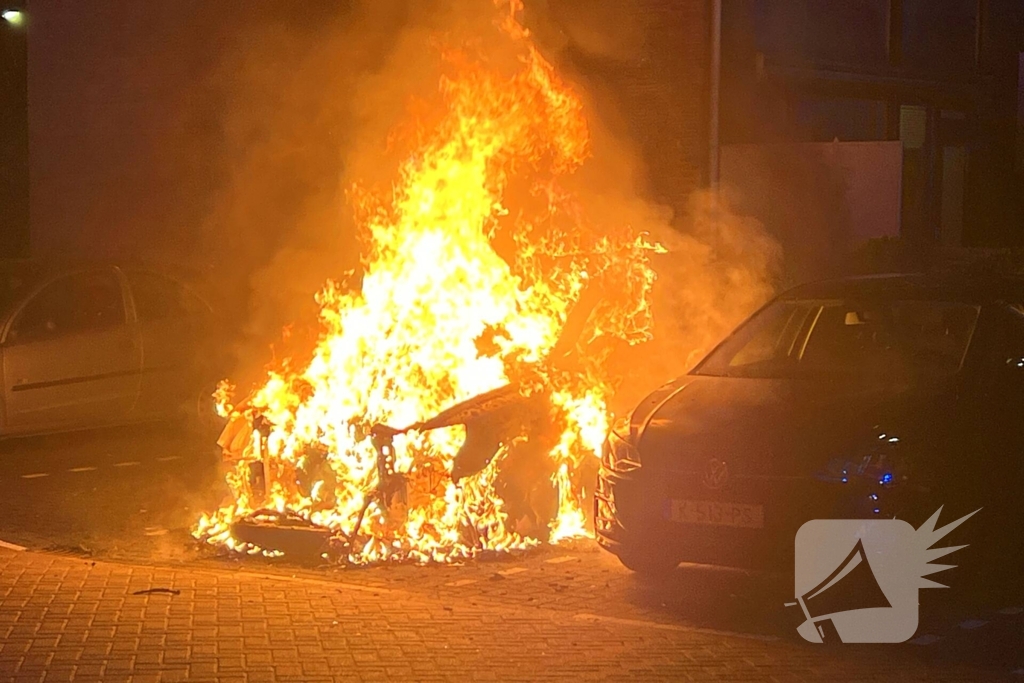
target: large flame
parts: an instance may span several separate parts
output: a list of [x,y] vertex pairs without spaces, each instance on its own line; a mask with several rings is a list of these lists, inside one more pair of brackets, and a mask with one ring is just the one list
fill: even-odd
[[[499,22],[501,33],[518,55],[511,69],[464,50],[446,49],[436,112],[398,130],[392,142],[407,151],[389,195],[356,187],[350,194],[359,223],[365,228],[362,278],[355,286],[330,281],[318,296],[323,333],[307,365],[275,368],[239,411],[263,425],[264,439],[256,431],[228,477],[233,502],[201,520],[195,534],[210,543],[254,551],[231,536],[231,523],[263,507],[293,513],[350,539],[349,560],[367,562],[393,558],[441,561],[584,535],[583,470],[598,459],[608,424],[607,401],[612,389],[600,340],[642,341],[650,327],[648,297],[654,277],[646,257],[653,247],[626,226],[596,226],[558,182],[574,173],[591,153],[583,104],[535,48],[516,18],[520,5],[514,0]],[[394,438],[387,468],[402,477],[406,494],[386,505],[374,496],[382,482],[371,427],[380,424],[401,427],[423,421],[460,401],[514,382],[521,392],[550,392],[550,475],[559,507],[548,528],[518,533],[493,485],[512,444],[536,436],[524,432],[504,444],[488,466],[455,484],[451,476],[453,461],[466,435],[461,426],[402,434]],[[583,290],[611,282],[582,332],[581,343],[590,349],[567,368],[546,362]],[[250,464],[263,461],[267,484],[266,499],[252,489]]]

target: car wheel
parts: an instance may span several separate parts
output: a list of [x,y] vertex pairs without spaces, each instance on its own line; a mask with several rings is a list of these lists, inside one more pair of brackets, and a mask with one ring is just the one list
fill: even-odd
[[671,574],[678,567],[679,561],[676,557],[657,552],[650,549],[620,548],[617,552],[617,556],[623,565],[639,575],[647,577],[661,577]]

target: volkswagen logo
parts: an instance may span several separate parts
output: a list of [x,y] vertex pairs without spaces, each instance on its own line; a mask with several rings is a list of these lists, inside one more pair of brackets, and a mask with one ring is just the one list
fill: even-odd
[[720,459],[712,458],[705,467],[702,482],[707,488],[715,490],[720,489],[728,482],[730,474],[728,464]]

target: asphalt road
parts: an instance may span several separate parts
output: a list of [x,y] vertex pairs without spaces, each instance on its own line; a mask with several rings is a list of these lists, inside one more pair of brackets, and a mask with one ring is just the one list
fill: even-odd
[[[188,533],[200,513],[218,505],[223,495],[219,457],[210,439],[198,439],[165,427],[143,427],[0,443],[0,541],[58,555],[184,570],[238,570],[265,575],[336,581],[373,590],[397,590],[446,605],[489,605],[557,611],[576,621],[702,633],[725,644],[737,638],[788,647],[806,647],[795,632],[802,618],[798,608],[783,606],[792,599],[792,587],[778,580],[686,565],[660,581],[641,580],[590,541],[452,566],[389,566],[359,569],[296,566],[284,561],[216,557],[198,548]],[[916,638],[907,645],[873,647],[869,655],[889,658],[897,671],[901,662],[974,666],[993,674],[1024,677],[1024,603],[977,600],[949,574],[950,589],[921,591],[922,619]]]
[[201,511],[217,505],[224,493],[219,472],[219,456],[211,439],[196,437],[166,425],[148,425],[93,432],[72,433],[0,442],[0,540],[37,549],[85,555],[137,559],[182,559],[194,553],[188,532]]

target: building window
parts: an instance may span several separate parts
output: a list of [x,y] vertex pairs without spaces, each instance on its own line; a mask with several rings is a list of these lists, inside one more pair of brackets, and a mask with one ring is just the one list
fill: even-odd
[[754,27],[758,49],[774,59],[792,63],[813,63],[843,67],[872,67],[885,65],[887,58],[887,40],[888,0],[753,0]]
[[930,157],[926,144],[928,140],[928,111],[926,107],[915,105],[901,105],[900,110],[900,138],[903,148],[902,192],[902,208],[901,231],[902,236],[912,241],[934,239],[935,227],[931,217],[931,205],[929,201]]
[[812,141],[826,142],[835,140],[846,141],[861,141],[884,140],[886,136],[886,103],[882,101],[846,98],[833,98],[829,99],[805,99],[797,102],[794,113],[796,121],[805,139]]
[[900,140],[902,141],[904,150],[917,150],[922,148],[925,144],[927,128],[927,110],[924,106],[910,105],[901,105],[900,110]]
[[940,229],[940,239],[943,244],[954,246],[961,246],[962,242],[964,207],[964,194],[967,157],[966,147],[960,145],[942,147],[942,175]]
[[888,0],[846,0],[839,2],[832,0],[807,0],[808,38],[808,50],[811,56],[819,61],[854,66],[884,64],[887,58],[887,40]]
[[975,59],[978,1],[974,0],[903,0],[903,27],[902,44],[903,66],[914,72],[931,73],[966,72],[974,67]]

